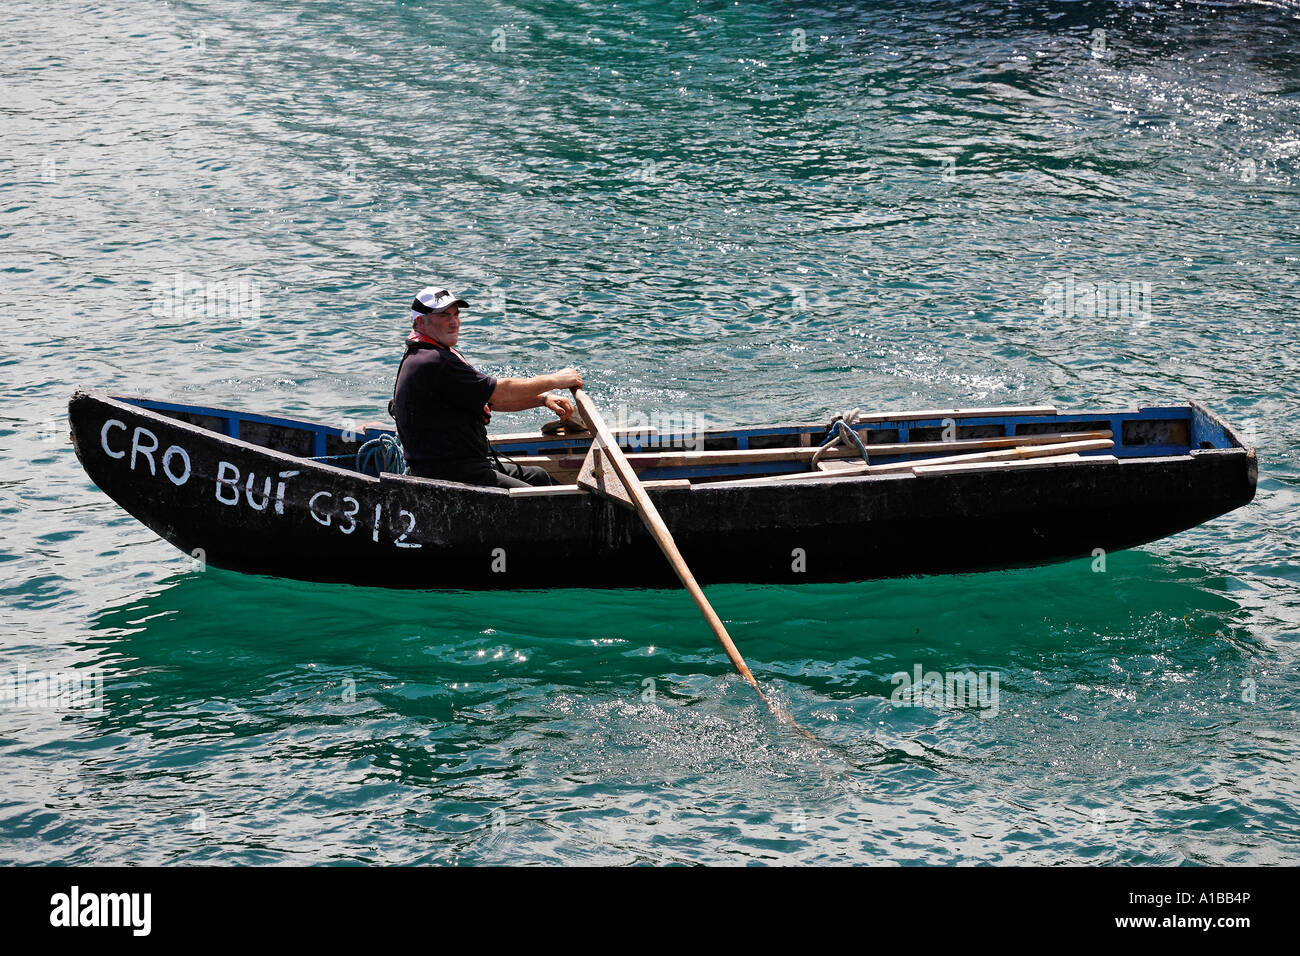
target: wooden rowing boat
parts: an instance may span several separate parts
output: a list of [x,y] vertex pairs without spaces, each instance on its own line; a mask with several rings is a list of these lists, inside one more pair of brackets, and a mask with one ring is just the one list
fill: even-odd
[[[699,435],[616,432],[616,438],[700,582],[800,583],[985,570],[1054,562],[1132,547],[1193,527],[1253,500],[1257,458],[1229,425],[1198,403],[1071,413],[1045,407],[885,412],[862,417],[852,427],[869,451],[867,462],[853,446],[833,450],[809,470],[826,425],[788,424],[708,430]],[[219,568],[299,579],[418,589],[485,589],[672,586],[677,580],[636,514],[578,484],[591,436],[530,433],[495,437],[494,448],[516,461],[541,465],[565,485],[507,490],[356,470],[356,451],[385,429],[360,430],[225,409],[77,392],[68,405],[72,437],[79,459],[92,481],[118,504],[173,545]]]

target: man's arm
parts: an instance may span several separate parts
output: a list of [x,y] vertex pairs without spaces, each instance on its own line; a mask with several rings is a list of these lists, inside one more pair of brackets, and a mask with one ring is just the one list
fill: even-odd
[[561,414],[551,403],[556,402],[566,406],[571,414],[572,406],[568,401],[557,396],[551,396],[547,393],[553,389],[578,388],[582,386],[581,375],[574,369],[568,368],[558,372],[525,379],[513,378],[503,378],[498,380],[489,400],[492,410],[506,412],[529,409],[546,405]]

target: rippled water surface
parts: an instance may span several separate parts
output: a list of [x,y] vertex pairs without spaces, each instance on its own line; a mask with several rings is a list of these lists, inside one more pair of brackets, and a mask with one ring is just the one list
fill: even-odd
[[[0,13],[0,240],[4,329],[0,459],[0,671],[100,667],[107,674],[102,715],[0,709],[0,860],[8,862],[884,862],[1147,863],[1300,862],[1296,647],[1300,254],[1300,10],[1280,3],[665,3],[65,2],[12,1]],[[840,409],[1047,403],[1076,408],[1201,399],[1259,445],[1259,495],[1249,507],[1106,564],[836,586],[710,588],[710,596],[759,679],[825,747],[783,729],[737,678],[682,592],[401,593],[202,573],[89,484],[66,440],[66,398],[78,386],[335,421],[382,417],[413,291],[441,279],[474,301],[460,344],[478,366],[502,376],[578,365],[604,408],[704,416],[713,424],[826,419]],[[916,668],[997,675],[998,710],[892,706],[893,673]],[[256,315],[170,315],[158,293],[176,277],[257,288]],[[1044,308],[1054,282],[1149,289],[1149,309],[1070,318]],[[520,431],[544,420],[532,411],[493,424]]]

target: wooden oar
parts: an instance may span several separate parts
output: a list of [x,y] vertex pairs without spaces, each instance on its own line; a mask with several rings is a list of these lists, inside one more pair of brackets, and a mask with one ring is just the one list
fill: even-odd
[[677,547],[673,538],[624,453],[614,439],[592,401],[582,389],[573,389],[573,394],[579,409],[595,435],[590,454],[604,458],[592,458],[598,472],[606,463],[612,467],[618,483],[607,492],[621,501],[630,501],[697,606],[736,670],[755,691],[774,716],[823,747],[825,743],[798,725],[790,714],[773,702],[763,691],[716,613],[708,601]]
[[597,447],[593,447],[593,453],[603,453],[647,528],[704,617],[737,672],[766,700],[756,680],[721,621],[711,606],[677,547],[671,534],[629,462],[589,397],[582,389],[572,389],[574,398],[584,418],[595,434]]
[[[800,726],[791,715],[767,696],[760,686],[698,584],[639,478],[591,400],[582,389],[573,389],[573,394],[577,405],[594,434],[590,455],[593,472],[612,470],[617,482],[605,482],[599,474],[592,474],[593,483],[586,486],[590,490],[595,486],[600,492],[625,503],[630,501],[694,601],[722,646],[734,668],[753,689],[776,718],[821,747],[830,749],[830,745]],[[850,758],[840,755],[856,769],[860,769]]]

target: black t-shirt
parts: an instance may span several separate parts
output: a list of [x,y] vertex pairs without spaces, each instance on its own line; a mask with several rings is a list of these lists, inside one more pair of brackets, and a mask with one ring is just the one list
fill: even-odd
[[455,349],[408,340],[390,406],[408,465],[413,469],[449,462],[486,461],[490,454],[483,409],[498,381],[473,369]]

